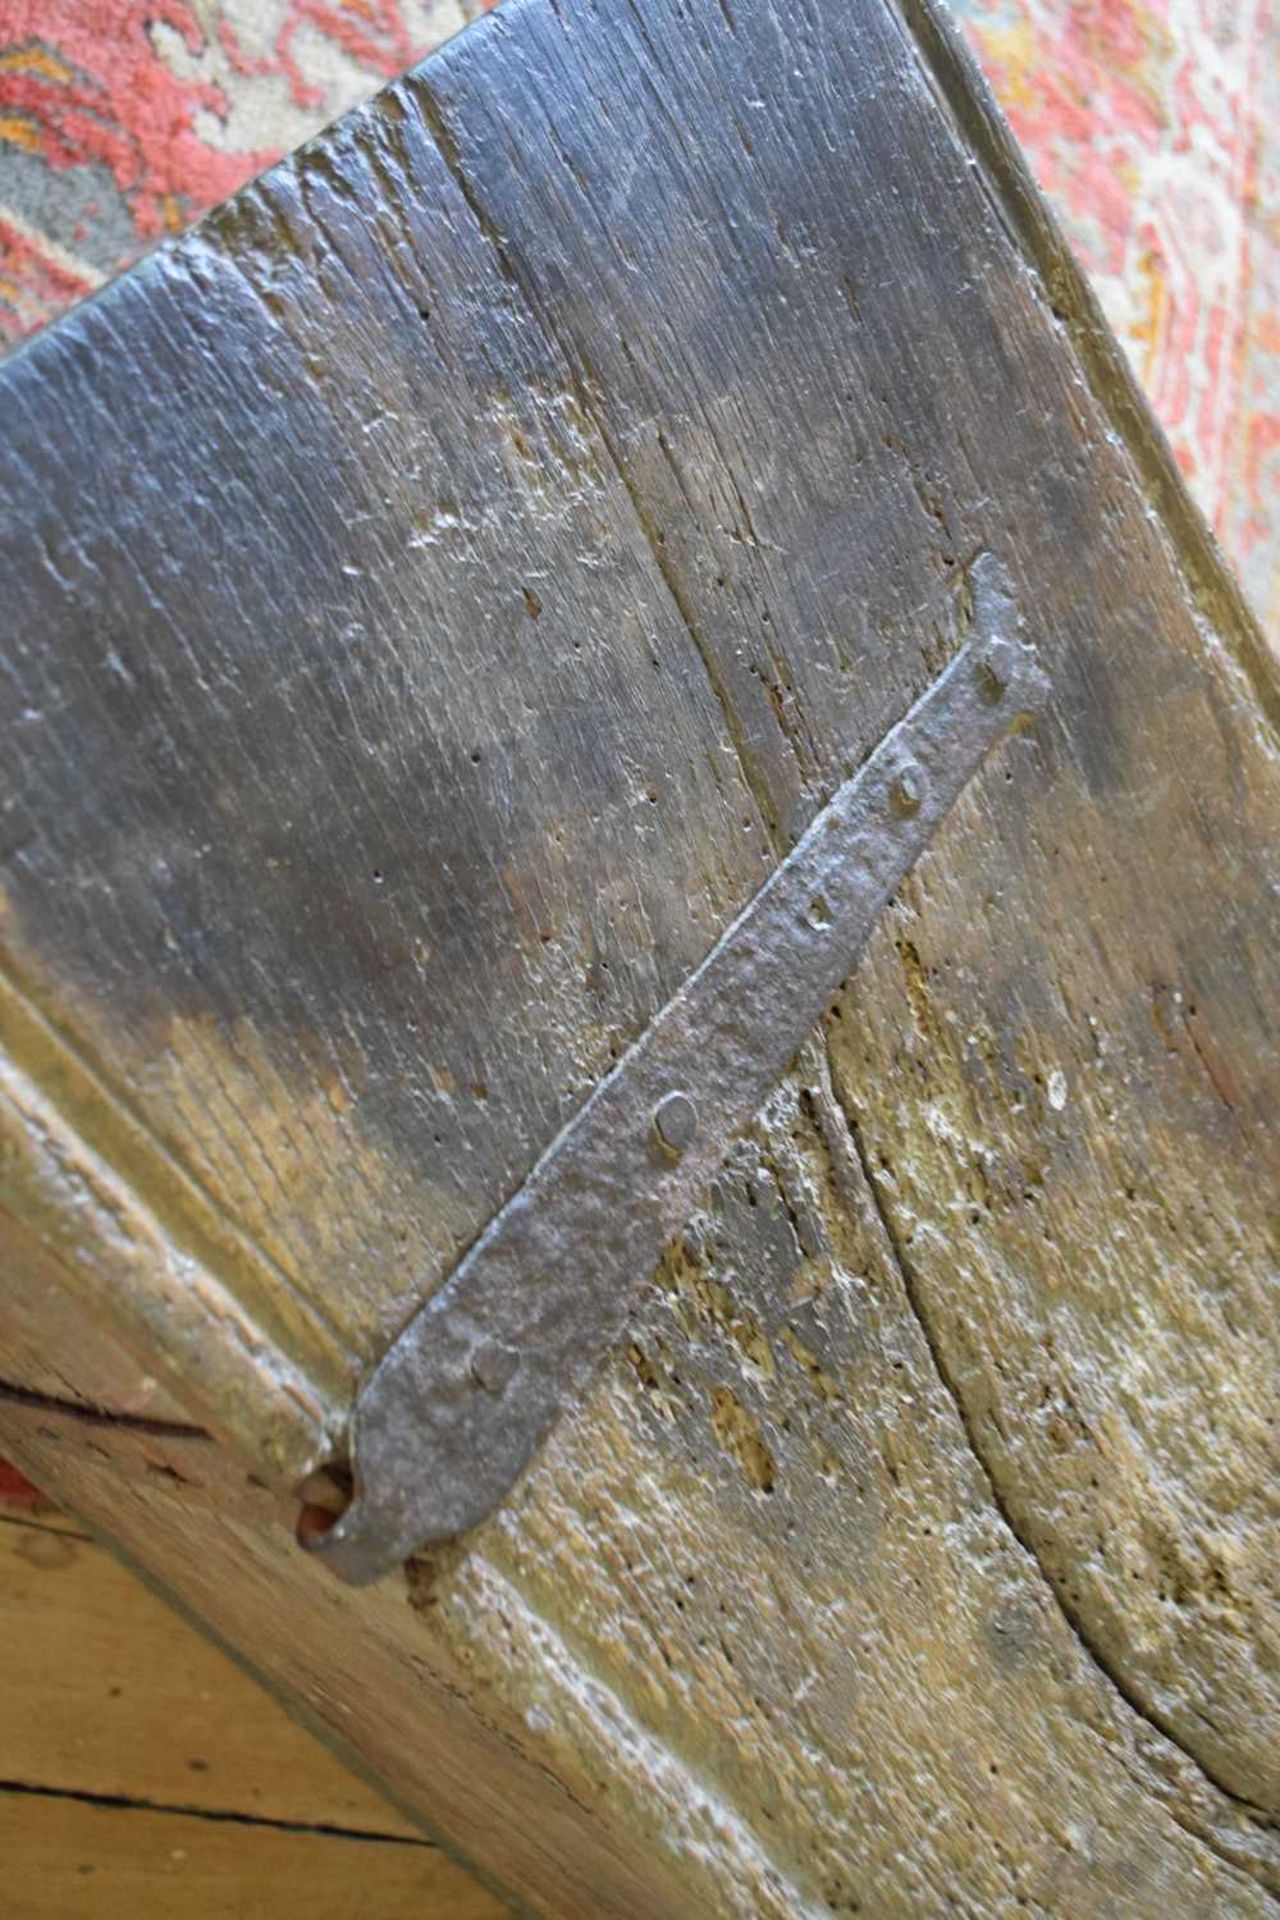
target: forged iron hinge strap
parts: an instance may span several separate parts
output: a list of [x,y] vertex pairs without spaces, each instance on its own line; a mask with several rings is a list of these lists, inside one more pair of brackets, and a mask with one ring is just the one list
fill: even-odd
[[723,1158],[732,1136],[750,1122],[848,976],[878,917],[981,761],[1015,719],[1041,705],[1048,687],[1029,648],[999,632],[1010,601],[980,566],[972,636],[950,665],[825,808],[700,965],[545,1152],[533,1171],[374,1369],[359,1394],[354,1413],[351,1503],[329,1530],[309,1543],[344,1578],[360,1584],[380,1576],[420,1547],[472,1528],[498,1505],[547,1433],[561,1405],[619,1335],[635,1297]]

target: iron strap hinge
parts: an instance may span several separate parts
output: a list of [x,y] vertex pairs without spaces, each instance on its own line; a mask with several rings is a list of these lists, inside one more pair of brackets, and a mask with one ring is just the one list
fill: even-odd
[[621,1333],[632,1303],[738,1133],[751,1121],[849,975],[879,915],[986,754],[1017,718],[1043,705],[1048,685],[1030,649],[1012,636],[1012,603],[991,555],[974,568],[973,632],[949,666],[827,805],[702,962],[547,1149],[529,1176],[375,1367],[358,1394],[352,1433],[353,1498],[329,1530],[308,1542],[337,1573],[357,1584],[375,1579],[422,1546],[471,1529],[497,1507],[552,1426],[560,1407]]

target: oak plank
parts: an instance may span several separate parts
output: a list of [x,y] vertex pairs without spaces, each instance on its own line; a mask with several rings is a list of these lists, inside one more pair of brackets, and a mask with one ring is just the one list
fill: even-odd
[[[444,53],[412,83],[499,255],[578,374],[586,404],[658,537],[664,572],[724,695],[749,783],[784,844],[955,644],[973,555],[999,552],[1055,692],[1045,724],[982,773],[880,927],[832,1037],[837,1087],[931,1346],[998,1500],[1075,1626],[1121,1689],[1232,1795],[1278,1813],[1276,1423],[1279,1370],[1272,1233],[1280,1170],[1280,856],[1275,663],[1221,593],[1197,606],[1150,505],[1145,469],[1118,446],[1059,290],[1036,274],[1001,198],[895,9],[745,1],[688,8],[658,0],[640,10],[519,6]],[[666,204],[708,210],[704,219],[654,218]]]
[[[104,1425],[86,1450],[75,1417],[0,1406],[5,1449],[115,1542],[345,1752],[355,1751],[396,1797],[522,1898],[555,1915],[668,1912],[941,1911],[959,1884],[979,1912],[1021,1897],[1061,1912],[1266,1913],[1276,1867],[1268,1836],[1124,1705],[1068,1631],[1037,1570],[998,1518],[917,1325],[907,1317],[879,1218],[866,1197],[821,1060],[810,1060],[805,1101],[789,1089],[727,1171],[646,1304],[629,1353],[616,1355],[587,1404],[560,1427],[517,1500],[463,1552],[414,1568],[405,1586],[341,1589],[283,1538],[277,1503],[219,1447],[170,1439],[161,1474],[143,1437]],[[770,1494],[745,1436],[792,1450]],[[852,1357],[827,1375],[834,1344]]]
[[[137,1180],[152,1194],[165,1162],[164,1216],[213,1271],[227,1268],[223,1217],[253,1244],[236,1257],[233,1285],[267,1338],[342,1390],[463,1248],[601,1071],[675,986],[765,870],[746,789],[720,738],[719,712],[617,477],[546,345],[511,292],[419,118],[392,96],[246,192],[223,214],[2,368],[6,573],[15,583],[10,723],[28,730],[10,798],[9,967],[39,1012],[14,1007],[15,1045],[41,1082],[81,1066],[138,1109]],[[96,420],[91,449],[50,432],[51,412]],[[120,1151],[125,1116],[95,1115],[76,1114]],[[65,620],[66,646],[38,642],[51,616]],[[350,216],[362,197],[382,206],[373,229]],[[165,582],[182,581],[182,608],[165,608]]]

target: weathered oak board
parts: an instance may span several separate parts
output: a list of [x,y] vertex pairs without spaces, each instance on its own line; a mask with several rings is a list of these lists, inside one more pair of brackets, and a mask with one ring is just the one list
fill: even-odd
[[[140,1361],[81,1360],[71,1336],[3,1335],[10,1372],[114,1405],[156,1376],[226,1442],[176,1481],[76,1447],[74,1417],[0,1408],[2,1437],[517,1895],[550,1912],[1262,1912],[1280,1879],[1276,1840],[1275,1246],[1280,779],[1274,674],[980,90],[932,16],[871,1],[512,4],[0,369],[11,790],[5,813],[15,1327],[39,1326],[50,1289],[81,1298]],[[896,901],[832,1016],[670,1250],[619,1351],[494,1522],[396,1587],[353,1597],[289,1546],[281,1495],[336,1444],[353,1386],[815,812],[963,641],[975,559],[1004,564],[1055,692],[1048,713],[985,767]]]

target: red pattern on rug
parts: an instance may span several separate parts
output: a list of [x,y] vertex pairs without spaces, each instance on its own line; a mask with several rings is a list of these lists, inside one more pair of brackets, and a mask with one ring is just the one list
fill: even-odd
[[[217,85],[179,78],[155,49],[155,28],[167,28],[195,54],[206,41],[192,8],[172,0],[7,0],[5,29],[8,45],[0,54],[0,127],[6,140],[19,144],[56,171],[96,164],[105,167],[128,206],[134,233],[142,243],[180,230],[192,216],[233,193],[249,175],[276,157],[270,147],[257,153],[221,152],[197,130],[200,111],[224,117],[229,106],[228,93]],[[83,233],[54,237],[73,247]]]

